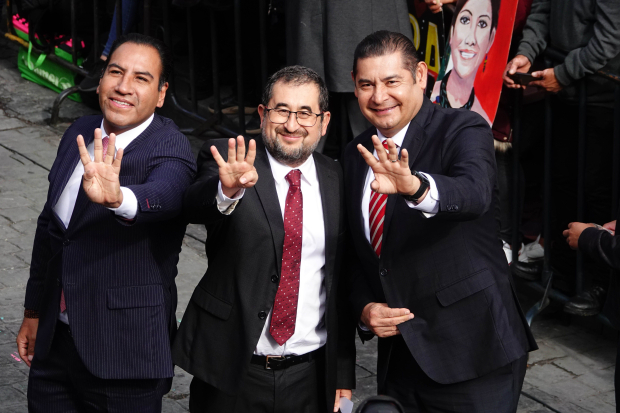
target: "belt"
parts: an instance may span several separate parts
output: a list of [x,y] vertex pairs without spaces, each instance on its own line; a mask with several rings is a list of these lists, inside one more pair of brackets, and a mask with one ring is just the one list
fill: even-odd
[[301,355],[277,356],[265,356],[253,355],[250,363],[264,366],[266,370],[278,370],[285,369],[291,366],[311,361],[317,359],[323,352],[323,348]]

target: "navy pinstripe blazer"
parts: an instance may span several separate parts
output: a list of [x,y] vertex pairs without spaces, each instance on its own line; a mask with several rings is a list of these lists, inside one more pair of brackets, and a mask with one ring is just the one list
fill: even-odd
[[67,129],[61,141],[56,159],[48,177],[50,184],[46,203],[37,223],[30,273],[24,307],[40,311],[40,319],[35,348],[36,358],[45,358],[49,351],[58,315],[61,289],[64,289],[71,331],[80,357],[91,373],[100,378],[124,379],[173,377],[170,343],[176,330],[175,311],[178,298],[174,281],[177,272],[176,266],[186,225],[180,216],[183,193],[194,177],[196,166],[188,140],[169,119],[156,115],[148,128],[125,148],[119,182],[133,191],[138,201],[138,210],[134,222],[127,223],[103,206],[90,202],[81,188],[67,229],[53,210],[80,157],[75,138],[82,133],[87,146],[94,138],[94,129],[101,126],[102,115],[82,117]]
[[[357,256],[351,263],[354,279],[351,296],[355,316],[359,319],[365,305],[372,301],[386,303],[393,308],[408,308],[416,317],[398,326],[411,353],[424,372],[434,381],[444,384],[459,382],[478,377],[518,359],[537,347],[518,302],[512,284],[510,272],[499,239],[499,229],[494,216],[494,205],[497,199],[496,168],[492,134],[488,124],[476,113],[465,110],[444,109],[424,99],[422,107],[409,125],[402,146],[409,151],[409,168],[431,174],[437,186],[440,200],[439,211],[433,218],[425,218],[420,211],[410,208],[400,195],[389,195],[386,208],[381,256],[377,257],[365,236],[361,207],[363,189],[368,167],[357,149],[358,143],[373,151],[371,137],[377,131],[373,128],[365,131],[347,146],[345,154],[345,183],[349,223]],[[380,390],[385,378],[389,349],[387,340],[379,339],[378,381]]]

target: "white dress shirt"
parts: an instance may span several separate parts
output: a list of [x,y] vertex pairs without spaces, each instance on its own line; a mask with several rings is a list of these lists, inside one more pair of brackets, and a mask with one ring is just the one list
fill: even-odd
[[[68,228],[84,173],[84,167],[80,158],[78,159],[77,164],[62,193],[57,203],[53,207],[54,211],[62,221],[66,228]],[[121,187],[123,195],[123,203],[117,208],[108,208],[116,214],[127,219],[133,219],[137,212],[138,204],[135,195],[129,188]],[[119,149],[127,146],[145,130],[149,126],[155,115],[151,115],[145,122],[134,128],[120,134],[116,136],[115,153]],[[92,162],[94,159],[94,141],[87,146],[88,152]],[[59,314],[59,319],[68,325],[68,318],[65,312]],[[102,135],[102,139],[109,134],[105,131],[103,120],[101,124]]]
[[[439,210],[439,194],[434,180],[429,174],[421,173],[429,180],[429,191],[424,199],[419,203],[406,201],[409,207],[419,210],[427,218],[432,218]],[[364,225],[365,237],[371,242],[370,238],[369,217],[369,207],[372,190],[370,185],[375,178],[372,168],[368,167],[361,207]],[[391,138],[398,147],[399,154],[408,128],[405,127]],[[377,130],[377,135],[380,141],[387,139],[381,132]],[[376,149],[372,154],[377,157]]]
[[[267,152],[283,218],[289,185],[285,177],[292,169],[299,169],[301,173],[301,190],[303,198],[303,226],[299,292],[295,332],[283,346],[279,346],[269,332],[271,321],[271,309],[254,352],[258,355],[302,355],[318,349],[326,343],[327,335],[324,319],[326,296],[324,283],[325,271],[325,233],[323,211],[321,196],[314,157],[310,156],[306,162],[297,168],[292,168],[277,161]],[[243,197],[245,191],[241,190],[231,199],[222,194],[220,182],[216,198],[219,210],[226,215],[232,213],[239,199]]]

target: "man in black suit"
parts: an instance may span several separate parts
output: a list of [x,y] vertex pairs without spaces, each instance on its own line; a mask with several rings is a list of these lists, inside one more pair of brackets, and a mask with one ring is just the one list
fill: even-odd
[[446,109],[433,105],[424,95],[427,76],[426,64],[420,61],[410,40],[397,33],[381,31],[367,36],[357,47],[352,74],[361,111],[374,126],[353,140],[345,151],[345,186],[350,229],[357,255],[351,263],[353,274],[351,301],[364,338],[379,335],[378,387],[380,393],[392,396],[404,404],[408,412],[515,412],[524,376],[528,351],[537,348],[517,301],[497,232],[498,228],[492,214],[496,195],[493,138],[487,123],[477,114],[470,111]]
[[355,351],[354,342],[355,323],[347,314],[346,296],[342,298],[341,259],[344,247],[345,228],[342,172],[336,162],[314,151],[329,122],[328,93],[322,79],[313,70],[300,66],[291,66],[280,70],[270,78],[258,110],[261,117],[262,143],[250,140],[246,157],[244,139],[222,141],[204,144],[198,159],[199,169],[196,182],[185,193],[184,210],[190,222],[205,224],[208,232],[206,247],[209,267],[193,294],[180,326],[173,350],[174,362],[194,376],[190,389],[190,411],[195,412],[318,412],[337,411],[340,397],[350,398],[354,382]]
[[164,102],[172,61],[163,43],[147,36],[132,34],[118,39],[114,44],[97,90],[103,115],[79,118],[64,134],[49,176],[50,185],[46,204],[38,220],[25,299],[25,316],[17,338],[20,355],[29,366],[28,400],[30,412],[70,412],[97,411],[150,413],[161,410],[163,396],[170,388],[174,373],[171,354],[171,342],[176,330],[176,267],[186,226],[181,217],[183,192],[192,181],[196,168],[189,142],[172,121],[154,113]]

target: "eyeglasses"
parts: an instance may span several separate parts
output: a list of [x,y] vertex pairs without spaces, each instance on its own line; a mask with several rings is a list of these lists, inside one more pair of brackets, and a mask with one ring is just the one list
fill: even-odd
[[286,109],[274,108],[265,108],[268,114],[269,119],[272,123],[279,124],[283,124],[287,122],[290,115],[294,113],[296,116],[297,123],[301,126],[306,127],[311,127],[315,125],[318,118],[323,116],[323,113],[317,114],[306,110],[294,112]]

